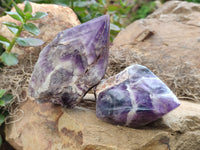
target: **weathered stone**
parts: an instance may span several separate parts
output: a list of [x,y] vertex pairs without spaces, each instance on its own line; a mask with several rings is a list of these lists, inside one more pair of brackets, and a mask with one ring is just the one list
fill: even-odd
[[150,59],[154,58],[154,60],[160,60],[164,66],[167,66],[162,70],[168,72],[172,66],[180,65],[184,62],[190,63],[196,67],[200,68],[200,60],[199,62],[200,54],[200,24],[199,20],[200,14],[200,4],[196,4],[187,2],[177,1],[170,1],[162,5],[162,7],[146,18],[138,20],[134,22],[125,28],[125,30],[121,31],[114,40],[113,45],[113,50],[117,49],[120,47],[127,48],[127,51],[133,51],[150,58]]
[[[31,3],[32,9],[33,9],[33,13],[38,12],[45,12],[49,15],[41,19],[37,20],[33,22],[40,30],[40,34],[37,36],[33,36],[40,39],[42,39],[45,43],[45,44],[39,47],[23,47],[16,45],[15,46],[12,50],[12,52],[14,52],[21,56],[23,58],[24,53],[27,52],[31,52],[35,54],[37,52],[35,51],[40,51],[43,47],[51,41],[52,41],[55,36],[60,32],[66,29],[80,24],[80,22],[77,17],[76,15],[71,8],[58,5],[50,4],[41,4]],[[9,39],[12,39],[14,35],[8,30],[6,26],[1,23],[4,22],[14,22],[19,25],[20,22],[13,19],[10,16],[6,15],[7,16],[0,17],[0,35],[3,35]],[[26,32],[22,32],[21,37],[32,37],[33,35]],[[24,9],[24,3],[20,4],[17,5],[22,9]],[[12,11],[16,11],[13,8]]]
[[191,3],[184,1],[186,2],[180,1],[168,1],[170,2],[166,2],[162,7],[151,14],[147,17],[148,19],[152,18],[157,19],[163,22],[174,22],[172,21],[178,22],[189,25],[192,25],[200,27],[200,22],[198,21],[200,18],[200,5],[196,3]]
[[64,109],[60,106],[57,106],[50,103],[44,103],[38,104],[34,101],[29,100],[19,107],[24,113],[24,117],[15,123],[6,125],[6,129],[5,132],[7,141],[17,150],[43,150],[47,149],[72,150],[171,150],[199,150],[200,134],[199,130],[200,124],[200,104],[183,101],[181,101],[181,106],[165,115],[162,119],[158,120],[153,123],[146,126],[142,129],[136,129],[113,125],[100,120],[96,116],[94,111],[84,108]]
[[72,107],[78,103],[86,93],[90,89],[98,83],[104,76],[107,67],[108,61],[109,34],[109,15],[105,15],[98,18],[92,20],[88,22],[75,27],[64,31],[59,33],[55,39],[48,45],[43,49],[36,64],[30,81],[29,88],[30,95],[36,99],[41,102],[48,101],[68,107]]
[[115,124],[123,125],[133,127],[139,127],[147,124],[151,122],[156,120],[180,105],[179,101],[169,88],[157,77],[148,69],[146,67],[139,65],[132,65],[124,70],[118,74],[107,79],[103,81],[97,86],[96,91],[97,96],[96,113],[97,117],[105,121]]

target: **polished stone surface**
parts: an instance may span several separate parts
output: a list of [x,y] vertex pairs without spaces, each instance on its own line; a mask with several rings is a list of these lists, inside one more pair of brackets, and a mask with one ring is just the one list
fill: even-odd
[[133,127],[139,127],[147,124],[151,122],[156,120],[180,105],[180,102],[170,89],[155,75],[147,68],[143,66],[139,65],[133,65],[116,75],[111,77],[108,79],[103,81],[97,86],[96,90],[97,98],[96,113],[97,117],[105,121],[115,124],[123,125]]

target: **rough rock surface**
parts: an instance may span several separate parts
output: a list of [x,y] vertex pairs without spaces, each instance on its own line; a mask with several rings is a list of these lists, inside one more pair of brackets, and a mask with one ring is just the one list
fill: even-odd
[[199,16],[200,10],[200,4],[194,3],[185,2],[177,1],[169,1],[171,2],[166,2],[161,8],[157,10],[146,18],[148,19],[152,18],[157,19],[164,22],[169,22],[174,21],[182,23],[189,25],[192,25],[200,27],[200,21],[199,23],[200,18],[200,14]]
[[182,61],[190,63],[199,68],[200,68],[200,60],[199,62],[200,54],[200,25],[199,21],[200,11],[200,4],[196,4],[187,2],[175,1],[170,1],[165,3],[162,7],[157,10],[152,14],[145,19],[142,19],[134,22],[125,28],[125,30],[121,31],[118,35],[114,40],[114,45],[112,49],[115,50],[115,47],[123,47],[137,52],[148,57],[162,60],[163,64],[167,64],[165,69],[173,65],[177,65],[182,63]]
[[109,29],[110,23],[108,15],[104,15],[75,27],[61,32],[57,35],[55,39],[40,52],[39,58],[34,68],[31,79],[29,85],[29,92],[32,97],[41,102],[48,101],[68,107],[72,107],[78,103],[88,91],[90,89],[100,82],[100,80],[104,77],[108,62],[109,38]]
[[136,129],[113,125],[102,121],[96,117],[95,112],[86,108],[64,109],[60,106],[57,106],[50,103],[46,103],[38,104],[34,101],[28,100],[20,107],[24,112],[24,117],[19,121],[12,124],[6,125],[6,140],[17,150],[43,150],[47,149],[56,150],[56,149],[63,150],[190,150],[188,149],[199,150],[200,134],[200,104],[182,101],[180,106],[163,117],[163,119],[158,120],[151,124],[140,129]]
[[103,81],[97,86],[96,91],[97,96],[96,109],[96,113],[97,117],[103,120],[111,123],[116,124],[133,127],[140,127],[145,125],[160,118],[167,113],[179,106],[180,102],[170,89],[155,75],[147,68],[143,66],[139,65],[133,65],[128,67],[119,73]]
[[[38,11],[49,13],[47,14],[49,15],[39,20],[33,22],[40,30],[40,34],[37,36],[33,36],[41,39],[46,43],[48,43],[53,40],[53,39],[57,34],[58,33],[66,29],[80,24],[80,22],[77,17],[75,13],[68,7],[61,6],[52,4],[41,4],[31,3],[33,9],[33,13],[34,13]],[[12,39],[13,35],[2,22],[6,21],[10,22],[14,22],[18,24],[20,23],[9,16],[7,15],[0,18],[0,35],[3,35],[9,39]],[[25,47],[15,46],[13,50],[13,52],[15,52],[19,54],[24,54],[24,51],[28,52],[31,51],[35,52],[35,49],[41,49],[45,44],[44,45],[38,48],[29,47]],[[21,37],[27,37],[32,36],[32,35],[26,32],[22,32]],[[24,8],[24,4],[19,4],[18,6],[23,9]]]

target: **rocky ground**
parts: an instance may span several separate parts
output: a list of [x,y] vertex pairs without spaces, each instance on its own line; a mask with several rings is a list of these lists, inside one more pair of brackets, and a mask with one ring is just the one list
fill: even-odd
[[[19,104],[18,108],[13,111],[13,116],[7,121],[5,132],[6,140],[17,150],[41,150],[45,149],[60,150],[156,150],[199,150],[200,144],[200,96],[199,92],[200,88],[200,75],[198,71],[200,67],[199,56],[200,58],[200,25],[199,21],[200,11],[200,5],[186,2],[176,1],[171,1],[166,3],[160,8],[146,18],[134,22],[128,26],[125,30],[121,31],[115,39],[110,50],[110,63],[107,72],[106,77],[113,75],[133,63],[138,63],[147,66],[171,88],[181,101],[181,106],[169,113],[159,120],[139,129],[130,128],[108,124],[96,118],[95,113],[95,101],[93,95],[87,95],[84,102],[78,107],[74,109],[63,109],[62,107],[47,103],[43,104],[38,104],[28,96],[22,94],[26,90],[28,81],[35,62],[42,47],[36,48],[29,48],[15,47],[15,51],[20,55],[21,62],[17,67],[17,73],[11,74],[15,68],[7,68],[1,76],[3,79],[0,83],[1,87],[5,87],[10,83],[10,90],[16,93],[16,88],[18,91],[18,95],[15,100]],[[50,15],[37,23],[41,30],[39,37],[43,39],[47,44],[55,37],[57,33],[67,28],[80,24],[80,23],[73,11],[66,7],[51,5],[41,5],[33,4],[34,11],[43,11]],[[10,37],[9,31],[0,25],[0,34]],[[0,18],[0,22],[11,20],[8,16]],[[23,82],[17,82],[11,79],[17,76],[19,80],[23,79]],[[16,83],[21,84],[16,86]],[[24,34],[21,36],[28,36]]]

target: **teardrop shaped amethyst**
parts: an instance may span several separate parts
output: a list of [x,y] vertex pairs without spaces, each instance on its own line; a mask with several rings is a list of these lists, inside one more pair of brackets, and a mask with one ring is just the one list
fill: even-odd
[[72,107],[78,103],[90,88],[91,88],[100,82],[104,75],[107,67],[108,61],[109,39],[109,30],[110,24],[108,15],[104,15],[95,19],[72,28],[66,30],[59,33],[54,40],[43,49],[40,54],[37,62],[34,68],[30,82],[29,87],[29,94],[40,102],[44,102],[47,101],[62,105],[66,107]]
[[111,123],[116,124],[133,127],[138,127],[143,126],[151,122],[156,120],[180,105],[180,102],[170,89],[155,75],[151,71],[145,67],[140,65],[133,65],[116,75],[111,77],[108,79],[103,81],[97,86],[96,91],[97,96],[96,113],[97,117],[103,120]]

